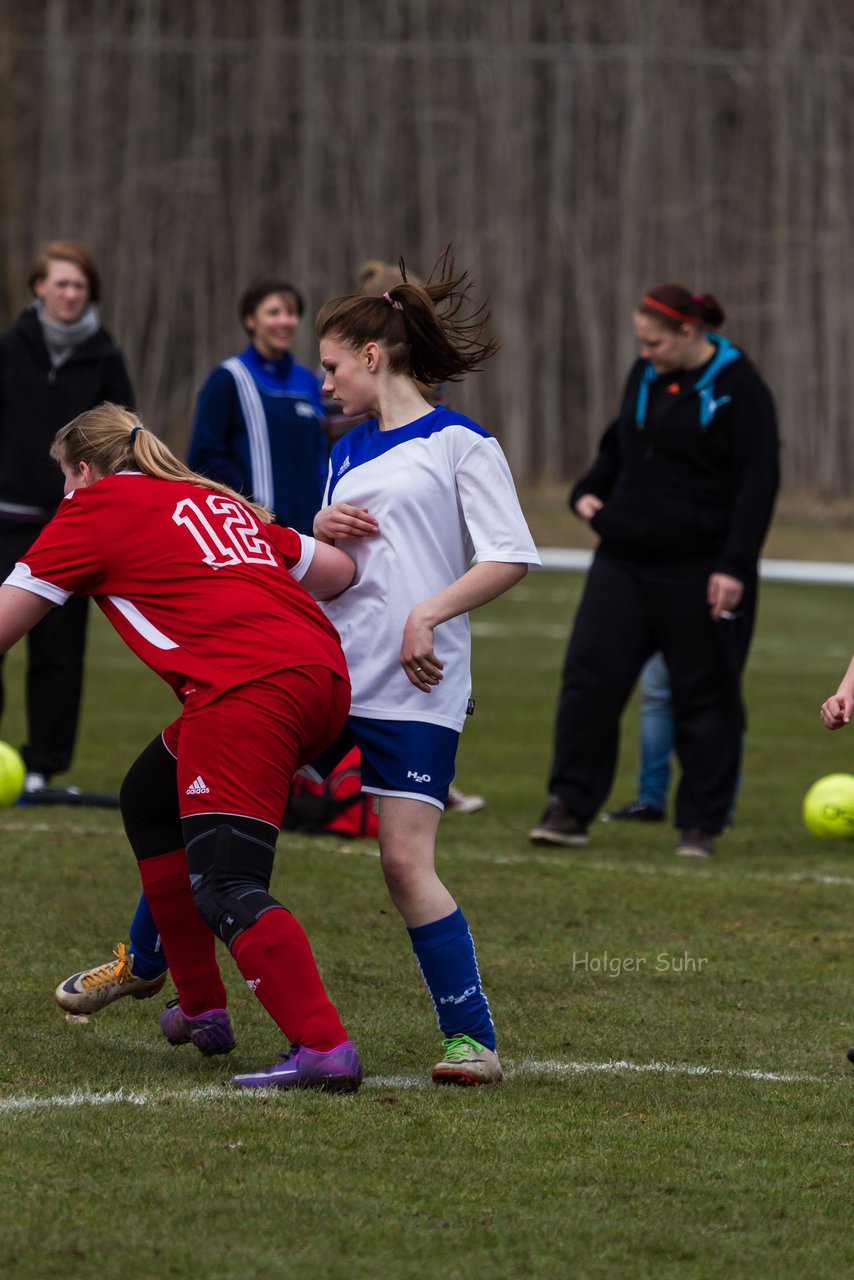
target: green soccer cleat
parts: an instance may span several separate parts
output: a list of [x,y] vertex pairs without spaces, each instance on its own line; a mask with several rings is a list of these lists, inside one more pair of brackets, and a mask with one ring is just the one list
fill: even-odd
[[444,1057],[432,1068],[432,1081],[441,1084],[472,1085],[495,1084],[502,1082],[503,1072],[497,1054],[467,1035],[459,1035],[443,1040]]
[[125,996],[132,996],[137,999],[149,998],[157,994],[165,984],[168,973],[164,972],[153,979],[146,980],[133,975],[133,954],[129,953],[124,943],[119,942],[114,950],[114,959],[92,969],[74,974],[57,987],[54,997],[60,1007],[73,1014],[90,1014]]

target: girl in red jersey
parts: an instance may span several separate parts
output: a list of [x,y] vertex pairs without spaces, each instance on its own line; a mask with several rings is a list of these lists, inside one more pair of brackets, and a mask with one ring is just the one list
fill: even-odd
[[272,1069],[235,1077],[237,1085],[356,1089],[363,1078],[360,1058],[321,982],[307,938],[298,923],[269,892],[276,840],[293,772],[333,742],[345,722],[350,702],[349,678],[337,634],[309,594],[332,597],[348,586],[355,567],[344,553],[272,523],[269,513],[226,488],[192,473],[128,411],[106,403],[77,417],[57,434],[52,451],[65,476],[66,501],[0,589],[0,652],[5,652],[50,610],[73,595],[91,595],[130,648],[174,689],[183,706],[180,717],[143,751],[122,783],[121,804],[125,826],[178,992],[161,1016],[161,1027],[172,1044],[194,1043],[204,1054],[229,1053],[235,1042],[215,953],[215,936],[225,941],[245,979],[292,1045]]

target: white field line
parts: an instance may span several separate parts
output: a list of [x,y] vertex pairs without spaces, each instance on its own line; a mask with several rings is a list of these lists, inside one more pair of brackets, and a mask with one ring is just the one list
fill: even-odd
[[477,620],[470,623],[472,637],[479,639],[527,639],[553,640],[567,643],[570,627],[569,622],[549,623],[534,620],[522,623],[506,623]]
[[[845,887],[854,887],[854,875],[850,876],[812,872],[778,873],[746,870],[738,865],[729,866],[716,862],[713,868],[696,865],[669,865],[650,863],[610,862],[601,858],[584,860],[584,855],[572,850],[553,854],[538,852],[486,852],[469,849],[462,851],[442,850],[442,858],[497,865],[561,868],[569,874],[579,872],[634,874],[654,878],[670,878],[711,881],[727,884],[747,882]],[[340,855],[379,859],[378,847],[365,841],[341,842],[334,851]]]
[[[472,636],[477,639],[488,640],[511,639],[515,640],[532,639],[560,641],[565,644],[570,634],[571,622],[548,623],[532,619],[515,622],[495,622],[476,619],[470,623]],[[752,642],[751,655],[772,658],[803,656],[814,664],[828,660],[841,660],[850,657],[850,646],[840,643],[810,643],[806,640],[793,642],[788,639],[758,636]]]
[[545,854],[505,854],[485,855],[468,851],[460,856],[467,860],[481,860],[500,865],[535,865],[561,867],[569,872],[586,871],[606,873],[627,873],[656,878],[700,879],[728,884],[747,881],[774,884],[816,885],[854,888],[854,876],[806,872],[781,873],[744,870],[740,867],[723,868],[717,863],[714,869],[642,863],[613,863],[602,860],[590,861],[573,861],[571,857]]
[[[854,585],[854,565],[849,563],[800,561],[784,559],[761,558],[759,564],[761,580],[800,584],[821,585]],[[539,547],[539,552],[544,568],[572,572],[585,572],[589,567],[594,556],[591,550],[545,547]]]
[[[782,873],[753,871],[737,865],[726,865],[723,858],[712,867],[646,863],[610,862],[593,854],[586,856],[575,851],[549,853],[525,849],[521,850],[486,852],[468,850],[457,852],[443,849],[442,858],[454,858],[493,865],[558,867],[570,872],[586,872],[634,874],[654,878],[697,879],[727,883],[744,881],[773,884],[790,884],[844,887],[854,887],[854,876],[809,872]],[[37,824],[5,822],[0,817],[0,832],[33,832],[66,835],[117,835],[116,829],[66,823],[59,824],[41,823]],[[340,855],[379,859],[377,844],[364,840],[347,841],[336,840],[333,852]]]
[[[573,1062],[524,1060],[507,1070],[508,1080],[536,1076],[560,1080],[587,1075],[647,1074],[664,1076],[742,1080],[767,1083],[824,1085],[841,1083],[849,1073],[826,1077],[803,1073],[780,1073],[749,1069],[714,1068],[700,1065],[659,1062],[637,1063],[621,1060],[598,1062]],[[0,1098],[0,1115],[23,1114],[44,1110],[110,1105],[148,1106],[169,1100],[191,1104],[210,1101],[233,1101],[241,1104],[270,1097],[268,1090],[239,1090],[224,1083],[204,1087],[143,1090],[122,1089],[102,1092],[75,1091],[69,1094],[39,1097],[34,1095]],[[366,1090],[397,1090],[433,1088],[428,1075],[401,1074],[388,1076],[368,1076],[363,1084]]]

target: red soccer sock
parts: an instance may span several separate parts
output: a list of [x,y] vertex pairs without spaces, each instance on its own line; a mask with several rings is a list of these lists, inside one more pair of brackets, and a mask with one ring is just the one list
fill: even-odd
[[182,1012],[191,1017],[215,1008],[225,1008],[228,1001],[217,963],[215,935],[198,913],[192,894],[184,848],[164,854],[141,860],[138,865],[145,894],[161,939],[177,991]]
[[266,911],[253,926],[238,936],[232,946],[232,953],[239,970],[258,999],[291,1043],[320,1051],[330,1050],[347,1039],[347,1033],[323,985],[307,937],[296,919],[284,907]]

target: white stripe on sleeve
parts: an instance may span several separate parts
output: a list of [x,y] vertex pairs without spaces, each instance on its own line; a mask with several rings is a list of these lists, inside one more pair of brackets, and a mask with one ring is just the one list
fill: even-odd
[[315,554],[316,544],[316,540],[310,536],[299,534],[302,546],[302,552],[299,560],[289,571],[291,575],[296,581],[300,581],[306,573],[310,567]]
[[73,594],[54,584],[34,577],[26,563],[18,562],[5,580],[4,585],[10,585],[18,587],[49,600],[56,605],[63,605],[68,599]]

